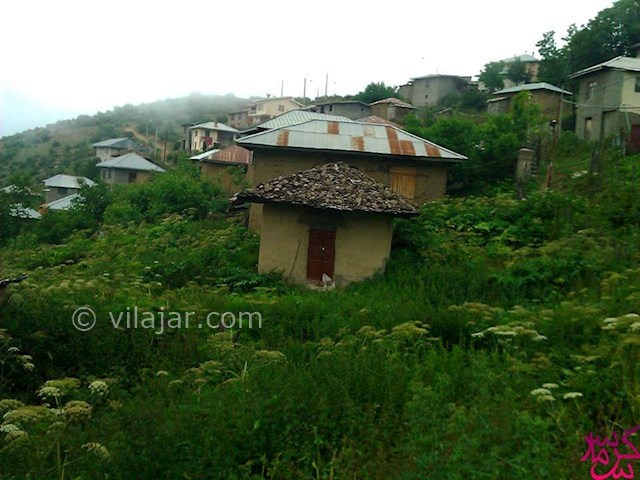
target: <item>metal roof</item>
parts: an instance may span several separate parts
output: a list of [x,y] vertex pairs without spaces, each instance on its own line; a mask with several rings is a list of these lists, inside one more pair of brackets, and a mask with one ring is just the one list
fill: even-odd
[[458,162],[466,159],[466,157],[395,127],[388,125],[381,125],[351,121],[338,121],[313,120],[300,124],[266,131],[238,139],[237,143],[248,148],[257,147],[267,147],[321,150],[373,154],[380,154],[389,156],[408,157]]
[[106,140],[92,144],[93,147],[104,147],[125,149],[128,148],[134,148],[138,146],[132,139],[125,137],[123,138],[115,138]]
[[206,129],[211,130],[224,131],[233,133],[237,133],[238,130],[223,123],[219,122],[209,121],[211,122],[206,122],[194,125],[189,129]]
[[81,189],[81,183],[82,182],[89,186],[94,186],[95,182],[85,177],[79,177],[63,174],[59,174],[42,181],[46,187]]
[[532,55],[528,54],[521,54],[523,55],[519,55],[512,57],[500,60],[499,62],[504,63],[511,63],[518,62],[518,61],[527,63],[532,62],[539,62],[539,59],[538,59]]
[[618,69],[623,70],[640,72],[640,58],[636,58],[620,56],[604,62],[581,70],[570,75],[569,78],[575,78],[607,68]]
[[39,219],[43,216],[39,212],[31,208],[25,206],[21,204],[15,204],[10,206],[9,212],[10,216],[17,218],[26,219]]
[[251,151],[237,145],[233,145],[216,152],[208,158],[203,159],[202,161],[207,162],[234,165],[248,165],[251,155]]
[[412,105],[393,97],[388,97],[390,98],[383,99],[372,103],[369,105],[388,104],[394,104],[394,105],[402,107],[416,109],[414,108],[417,108]]
[[470,81],[472,77],[468,76],[455,75],[451,74],[431,74],[422,76],[415,77],[411,77],[410,80],[417,80],[428,79],[445,77],[447,78],[452,77],[457,78],[461,80],[466,82]]
[[75,200],[82,198],[81,194],[73,194],[68,196],[67,196],[49,203],[45,205],[47,209],[54,210],[66,210],[70,208]]
[[292,110],[253,127],[251,129],[269,130],[271,129],[289,126],[316,119],[321,119],[335,121],[350,120],[346,117],[337,115],[332,115],[302,110]]
[[190,157],[190,160],[198,160],[198,161],[202,160],[211,155],[221,150],[219,149],[212,149],[196,155]]
[[568,91],[562,89],[551,84],[544,82],[539,82],[535,83],[532,83],[515,86],[500,90],[493,93],[493,95],[499,95],[509,93],[515,93],[523,91],[539,90],[542,89],[564,94],[567,95],[572,95],[572,93]]
[[97,164],[97,168],[110,168],[143,171],[165,172],[165,169],[137,154],[133,152],[128,153]]

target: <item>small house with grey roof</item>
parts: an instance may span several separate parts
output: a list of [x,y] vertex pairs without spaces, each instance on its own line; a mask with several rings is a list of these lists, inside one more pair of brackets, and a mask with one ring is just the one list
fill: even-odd
[[545,82],[537,82],[510,87],[494,92],[491,97],[487,102],[487,111],[491,114],[501,114],[508,113],[511,109],[513,98],[522,92],[527,92],[530,103],[538,106],[543,117],[547,120],[553,120],[560,121],[561,101],[569,98],[573,93]]
[[215,121],[210,121],[193,125],[187,129],[187,136],[186,143],[190,152],[204,152],[210,150],[214,147],[226,146],[232,143],[238,133],[238,130],[223,123]]
[[132,183],[141,183],[148,180],[152,174],[166,172],[164,169],[151,161],[133,152],[128,153],[97,164],[97,168],[101,170],[101,177],[104,182],[110,185],[124,185]]
[[[290,175],[295,172],[338,161],[358,170],[402,196],[411,203],[417,205],[445,195],[449,167],[467,160],[464,156],[388,124],[375,124],[352,121],[331,121],[315,119],[299,124],[273,129],[238,139],[236,143],[254,152],[247,174],[249,184],[255,186],[280,176]],[[261,205],[252,205],[249,218],[249,226],[253,229],[260,229]]]
[[50,203],[56,200],[78,193],[80,189],[83,185],[94,186],[95,182],[85,177],[80,177],[63,174],[58,174],[54,176],[43,180],[45,197],[45,202]]
[[402,197],[358,170],[345,165],[332,163],[273,179],[241,192],[232,200],[253,202],[263,205],[258,269],[260,273],[281,272],[285,278],[297,283],[315,285],[331,282],[339,286],[362,280],[384,271],[391,249],[393,217],[409,217],[417,214],[416,208]]
[[120,155],[129,150],[141,152],[144,148],[129,138],[114,138],[92,144],[96,156],[102,161],[108,160],[114,156]]

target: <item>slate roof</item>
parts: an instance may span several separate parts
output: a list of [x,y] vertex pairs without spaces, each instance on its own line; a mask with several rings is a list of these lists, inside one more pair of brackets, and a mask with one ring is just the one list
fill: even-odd
[[189,129],[206,129],[211,130],[224,131],[234,133],[238,133],[238,130],[223,123],[219,122],[210,121],[202,123],[194,125]]
[[572,93],[568,91],[562,89],[551,84],[544,82],[533,83],[525,84],[507,88],[494,92],[493,95],[497,95],[509,93],[515,93],[523,91],[539,90],[542,89],[552,91],[558,93],[562,93],[566,95],[572,95]]
[[134,152],[125,154],[97,164],[97,168],[110,168],[131,170],[140,171],[146,171],[165,172],[165,169],[148,160]]
[[94,186],[95,182],[85,177],[79,177],[63,174],[58,174],[54,176],[43,180],[43,182],[46,187],[63,188],[80,189],[81,187],[80,182],[83,181],[86,185],[90,186]]
[[352,121],[338,121],[312,120],[307,122],[287,127],[278,128],[237,139],[236,143],[247,148],[262,147],[320,150],[335,152],[363,153],[399,157],[406,157],[447,162],[459,162],[467,159],[467,157],[411,134],[399,128],[388,125],[381,125]]
[[570,75],[569,78],[575,78],[601,70],[606,68],[610,68],[623,70],[640,72],[640,58],[636,58],[619,56],[612,59],[576,72]]
[[237,199],[260,203],[280,203],[328,210],[362,212],[403,216],[417,215],[417,209],[404,198],[356,169],[340,164],[332,163],[277,178],[245,190],[237,195]]

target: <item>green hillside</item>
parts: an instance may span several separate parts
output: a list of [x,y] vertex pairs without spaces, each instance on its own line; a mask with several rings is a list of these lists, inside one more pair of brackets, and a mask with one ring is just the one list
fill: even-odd
[[62,173],[92,176],[95,163],[91,143],[110,138],[129,136],[157,151],[157,160],[161,160],[166,140],[168,154],[174,150],[181,137],[181,124],[210,120],[226,121],[226,114],[243,106],[247,100],[230,95],[222,96],[193,94],[188,97],[164,100],[135,106],[127,105],[91,116],[82,115],[72,120],[67,120],[0,139],[0,185],[6,184],[13,173],[23,173],[37,181],[56,173]]

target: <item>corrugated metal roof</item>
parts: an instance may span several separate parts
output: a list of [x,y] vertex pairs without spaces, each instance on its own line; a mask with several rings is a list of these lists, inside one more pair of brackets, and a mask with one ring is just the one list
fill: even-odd
[[402,128],[397,124],[391,121],[378,116],[372,115],[373,116],[368,116],[363,118],[357,119],[355,120],[358,122],[367,123],[372,124],[387,125],[399,128]]
[[417,108],[412,105],[393,97],[388,98],[384,99],[371,103],[370,105],[385,104],[393,104],[397,106],[408,108]]
[[95,182],[85,177],[79,177],[63,174],[59,174],[54,176],[47,179],[43,180],[43,182],[46,187],[64,188],[78,189],[81,188],[80,182],[83,182],[89,186],[95,185]]
[[211,122],[206,122],[194,125],[189,129],[200,129],[198,128],[211,130],[224,131],[234,133],[238,133],[238,130],[223,123],[219,122],[209,121]]
[[166,172],[163,168],[135,153],[131,152],[97,164],[97,168],[108,168],[123,169],[141,171],[145,171]]
[[220,163],[234,165],[248,165],[251,154],[250,151],[237,145],[233,145],[214,153],[211,157],[202,160],[206,162]]
[[631,71],[640,71],[640,58],[636,58],[620,56],[607,61],[587,68],[574,73],[569,76],[571,78],[575,78],[601,70],[605,68],[610,68]]
[[73,194],[54,201],[47,204],[45,204],[46,208],[52,210],[65,210],[69,209],[74,201],[78,199],[82,198],[80,194]]
[[252,128],[253,129],[269,130],[271,129],[289,126],[301,123],[311,120],[318,119],[332,121],[350,120],[346,117],[337,115],[332,115],[308,111],[302,110],[293,110],[282,114]]
[[11,206],[10,207],[9,212],[10,216],[23,219],[39,219],[43,216],[39,212],[31,208],[25,206],[21,204],[16,204]]
[[239,139],[237,143],[248,148],[259,147],[294,148],[388,155],[389,156],[414,157],[426,159],[437,159],[445,161],[461,161],[468,158],[464,156],[392,126],[372,124],[352,121],[338,121],[312,120],[304,123],[259,133]]
[[544,82],[538,82],[536,83],[532,83],[515,86],[500,90],[493,93],[493,95],[499,95],[509,93],[515,93],[523,91],[527,91],[536,90],[542,89],[552,91],[558,93],[562,93],[566,95],[572,95],[572,93],[568,91],[562,89],[551,84]]
[[91,146],[96,147],[101,147],[120,148],[124,149],[125,148],[133,148],[138,145],[132,140],[126,137],[122,138],[116,138],[110,139],[95,143]]
[[219,151],[221,150],[219,149],[212,149],[196,155],[190,157],[190,160],[195,160],[199,161],[204,159],[210,156]]

